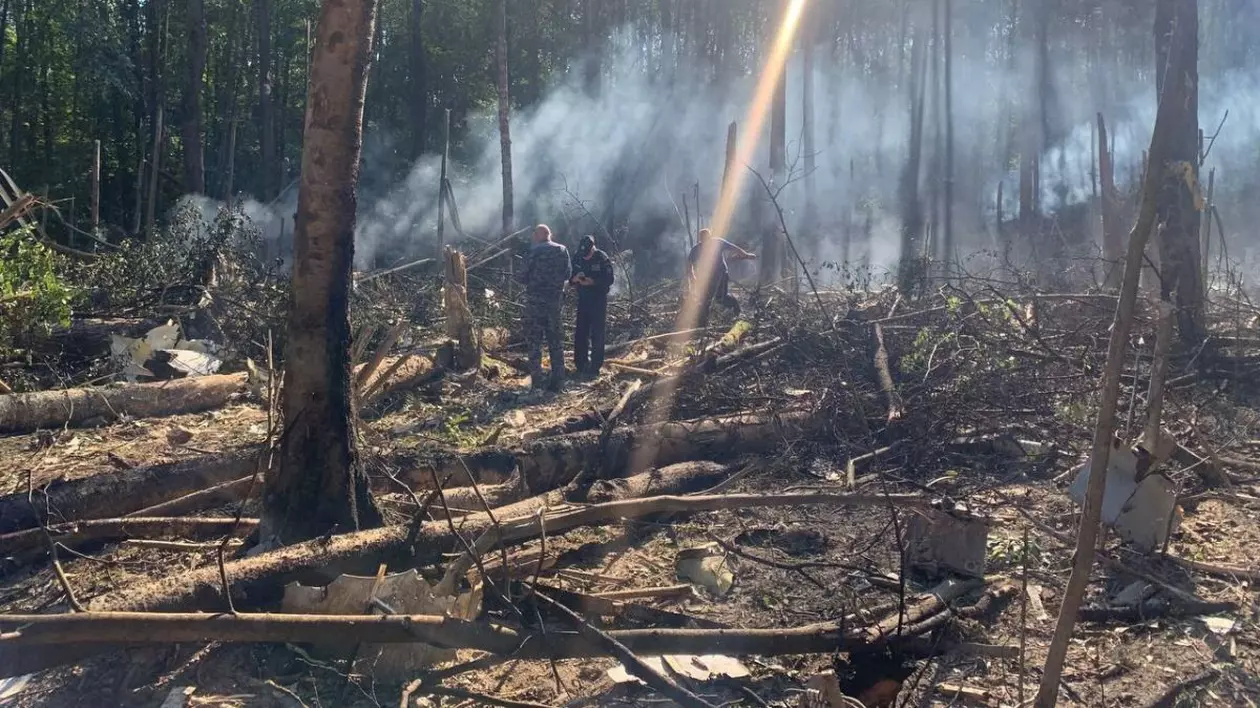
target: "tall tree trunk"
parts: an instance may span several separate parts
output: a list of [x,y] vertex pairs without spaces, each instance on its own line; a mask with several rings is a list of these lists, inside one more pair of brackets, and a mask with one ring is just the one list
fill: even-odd
[[423,154],[427,146],[428,90],[428,57],[423,35],[423,20],[424,0],[412,0],[410,20],[411,35],[410,52],[410,97],[412,136],[412,155],[417,158]]
[[806,242],[813,244],[817,238],[818,221],[817,212],[816,147],[815,134],[816,124],[814,92],[815,84],[815,48],[818,37],[816,15],[804,18],[807,23],[803,29],[802,40],[802,111],[803,115],[802,136],[802,147],[804,154],[805,186],[805,211],[804,222]]
[[[1143,176],[1137,220],[1129,234],[1121,290],[1111,331],[1107,357],[1100,387],[1098,412],[1089,464],[1091,472],[1080,521],[1072,567],[1043,670],[1040,685],[1033,704],[1034,708],[1052,708],[1056,705],[1070,641],[1095,560],[1107,478],[1106,471],[1115,441],[1117,402],[1134,315],[1144,251],[1157,220],[1158,203],[1165,178],[1156,166]],[[1179,105],[1174,91],[1161,92],[1150,145],[1150,165],[1163,165],[1167,159],[1165,151],[1173,146],[1170,130],[1184,107]]]
[[204,0],[187,0],[186,17],[188,32],[188,48],[189,80],[185,90],[183,133],[184,167],[184,191],[201,195],[206,192],[205,185],[204,156],[202,138],[202,122],[201,95],[208,48],[204,10]]
[[274,105],[274,109],[276,124],[276,151],[274,171],[276,175],[275,189],[277,194],[284,190],[288,183],[288,171],[286,163],[286,133],[285,129],[288,120],[290,76],[292,58],[285,53],[277,62],[280,69],[280,83],[278,99]]
[[[9,23],[10,9],[10,0],[4,0],[0,6],[0,69],[3,69],[4,61],[5,48],[7,44],[7,35]],[[4,113],[0,108],[0,116]],[[4,141],[0,141],[1,146]]]
[[498,36],[496,51],[498,83],[498,117],[500,137],[503,200],[502,213],[502,230],[505,235],[513,231],[514,216],[512,162],[510,128],[510,103],[507,46],[507,0],[499,0],[496,23]]
[[237,120],[241,61],[237,58],[237,47],[249,47],[247,38],[238,37],[247,26],[241,28],[238,3],[233,3],[228,28],[228,35],[224,55],[224,63],[228,67],[226,80],[222,82],[222,90],[219,110],[225,121],[222,149],[218,162],[220,178],[219,189],[223,201],[230,206],[233,195],[235,162]]
[[923,126],[926,82],[926,33],[916,28],[912,41],[909,90],[910,116],[909,149],[900,179],[899,192],[901,219],[901,248],[898,278],[901,291],[907,295],[916,292],[923,283],[922,243],[924,224],[923,211],[919,187],[921,173]]
[[600,46],[596,16],[596,6],[600,0],[584,0],[582,14],[584,28],[584,57],[582,62],[583,72],[583,84],[588,95],[597,95],[600,90],[601,77]]
[[661,75],[669,85],[673,86],[674,74],[677,63],[676,59],[675,20],[674,4],[675,0],[660,0],[661,24],[661,52],[660,65]]
[[1105,287],[1110,289],[1119,287],[1123,271],[1124,235],[1121,231],[1118,197],[1115,187],[1113,157],[1109,148],[1108,134],[1103,114],[1099,112],[1097,116],[1097,131],[1098,143],[1101,220],[1103,235],[1103,247],[1105,276],[1104,281]]
[[282,405],[286,432],[282,438],[278,468],[267,474],[262,521],[262,537],[265,544],[287,544],[337,530],[348,531],[379,524],[381,519],[369,492],[368,483],[358,459],[353,426],[348,305],[351,282],[364,101],[376,9],[376,0],[325,0],[319,19],[307,101],[301,181],[294,237],[294,266]]
[[[1035,96],[1024,91],[1019,125],[1020,124],[1019,217],[1021,236],[1028,239],[1033,237],[1032,230],[1036,206],[1035,189],[1037,162],[1041,142],[1037,125],[1034,121],[1033,107]],[[1021,36],[1022,43],[1026,46],[1035,40],[1032,21],[1028,9],[1024,6],[1017,21],[1017,31]],[[1037,85],[1032,80],[1025,85]],[[1033,0],[1023,0],[1027,3]]]
[[1196,196],[1188,183],[1198,184],[1199,152],[1198,97],[1198,0],[1159,0],[1156,6],[1155,36],[1157,92],[1167,100],[1172,100],[1174,109],[1163,164],[1156,168],[1164,171],[1158,219],[1163,228],[1158,244],[1161,294],[1163,299],[1172,301],[1176,304],[1179,335],[1189,346],[1196,346],[1205,336],[1203,317],[1204,286],[1201,278],[1200,219]]
[[[786,95],[787,73],[786,67],[778,75],[773,94],[770,109],[769,162],[770,183],[778,188],[786,181],[786,161]],[[780,226],[774,218],[761,217],[757,224],[762,233],[759,274],[761,286],[780,280],[784,256],[784,246]],[[789,3],[781,0],[776,4],[778,11],[774,14],[775,19],[785,18]],[[776,28],[772,23],[765,50],[767,58],[771,55]],[[757,202],[765,200],[765,195],[758,195]],[[759,213],[765,215],[769,210],[760,208]]]
[[276,188],[274,184],[275,164],[275,134],[272,78],[271,17],[271,0],[255,0],[257,35],[258,99],[257,114],[261,164],[259,168],[260,182],[258,186],[260,199],[267,200],[275,196]]
[[155,109],[153,140],[150,161],[150,169],[144,227],[147,233],[152,234],[156,224],[156,205],[158,200],[161,156],[163,148],[164,116],[163,106],[159,103]]
[[945,123],[943,177],[943,222],[942,226],[944,262],[948,274],[948,267],[954,255],[953,215],[954,183],[954,130],[952,104],[953,54],[952,41],[953,17],[952,0],[944,0],[943,34],[944,68],[944,119]]
[[9,162],[14,165],[19,164],[22,158],[21,147],[21,127],[23,123],[23,108],[25,104],[23,92],[29,57],[30,38],[28,13],[30,0],[23,2],[19,0],[18,11],[14,24],[17,30],[15,63],[12,71],[11,112]]

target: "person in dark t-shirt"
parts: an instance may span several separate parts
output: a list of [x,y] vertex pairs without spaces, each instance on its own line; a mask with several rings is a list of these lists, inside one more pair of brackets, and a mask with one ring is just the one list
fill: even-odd
[[691,250],[688,256],[688,279],[693,292],[701,286],[707,274],[708,282],[707,292],[700,292],[700,314],[697,326],[707,326],[711,302],[716,298],[719,303],[732,310],[737,317],[741,311],[738,301],[729,294],[729,279],[728,260],[739,260],[756,259],[757,256],[724,239],[714,237],[709,229],[700,229],[698,236],[698,242]]
[[613,263],[607,254],[596,247],[594,236],[587,235],[582,237],[572,259],[572,275],[570,282],[577,292],[577,309],[574,338],[574,363],[579,376],[587,378],[597,377],[604,360],[608,293],[614,281],[614,270]]

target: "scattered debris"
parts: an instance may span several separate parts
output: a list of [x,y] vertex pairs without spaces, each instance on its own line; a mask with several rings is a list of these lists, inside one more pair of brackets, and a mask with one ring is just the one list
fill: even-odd
[[[1102,521],[1142,552],[1149,553],[1162,548],[1170,532],[1177,530],[1178,522],[1175,485],[1164,474],[1148,471],[1149,461],[1144,451],[1123,446],[1117,442],[1113,446],[1108,465],[1106,487],[1103,499]],[[1079,468],[1075,479],[1069,489],[1069,494],[1076,503],[1083,504],[1091,473],[1090,465],[1086,463]]]
[[691,582],[704,587],[719,598],[729,592],[734,583],[734,577],[729,561],[718,543],[707,543],[702,545],[679,550],[676,560],[676,571],[679,579]]
[[[470,620],[480,612],[482,591],[479,583],[470,591],[454,596],[437,594],[438,588],[429,584],[414,570],[373,577],[342,575],[324,587],[311,587],[295,583],[286,586],[281,608],[284,613],[342,615],[381,613],[387,615],[435,615]],[[358,659],[370,664],[374,673],[381,677],[403,678],[412,675],[415,671],[454,658],[454,651],[419,643],[403,645],[365,645],[357,650]],[[319,648],[329,655],[341,657],[351,648],[334,642]]]

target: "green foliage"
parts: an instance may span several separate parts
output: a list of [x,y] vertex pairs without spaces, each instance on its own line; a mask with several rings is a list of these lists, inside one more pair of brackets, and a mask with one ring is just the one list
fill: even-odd
[[1021,568],[1025,566],[1036,568],[1042,566],[1043,550],[1035,540],[1030,537],[1026,545],[1023,538],[996,536],[989,538],[987,552],[987,565],[989,570],[996,571]]
[[226,344],[246,344],[254,350],[237,354],[265,359],[265,345],[270,331],[274,343],[279,347],[288,303],[288,281],[276,262],[267,262],[261,233],[240,210],[220,210],[211,222],[206,220],[197,204],[189,203],[174,213],[166,230],[149,238],[124,240],[119,249],[81,268],[76,276],[92,295],[92,305],[106,310],[172,313],[199,311],[209,313],[209,321],[198,334]]
[[25,227],[0,236],[0,352],[10,348],[16,339],[26,334],[47,333],[56,325],[68,325],[71,314],[71,304],[75,291],[59,274],[60,258],[35,238],[31,227]]

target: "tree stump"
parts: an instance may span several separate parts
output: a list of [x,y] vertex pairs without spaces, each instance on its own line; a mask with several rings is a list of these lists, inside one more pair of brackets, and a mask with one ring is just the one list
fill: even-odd
[[444,251],[445,275],[444,300],[446,319],[446,334],[453,342],[453,368],[463,371],[477,367],[481,364],[481,350],[479,334],[467,301],[467,278],[465,257],[460,251],[448,246]]

